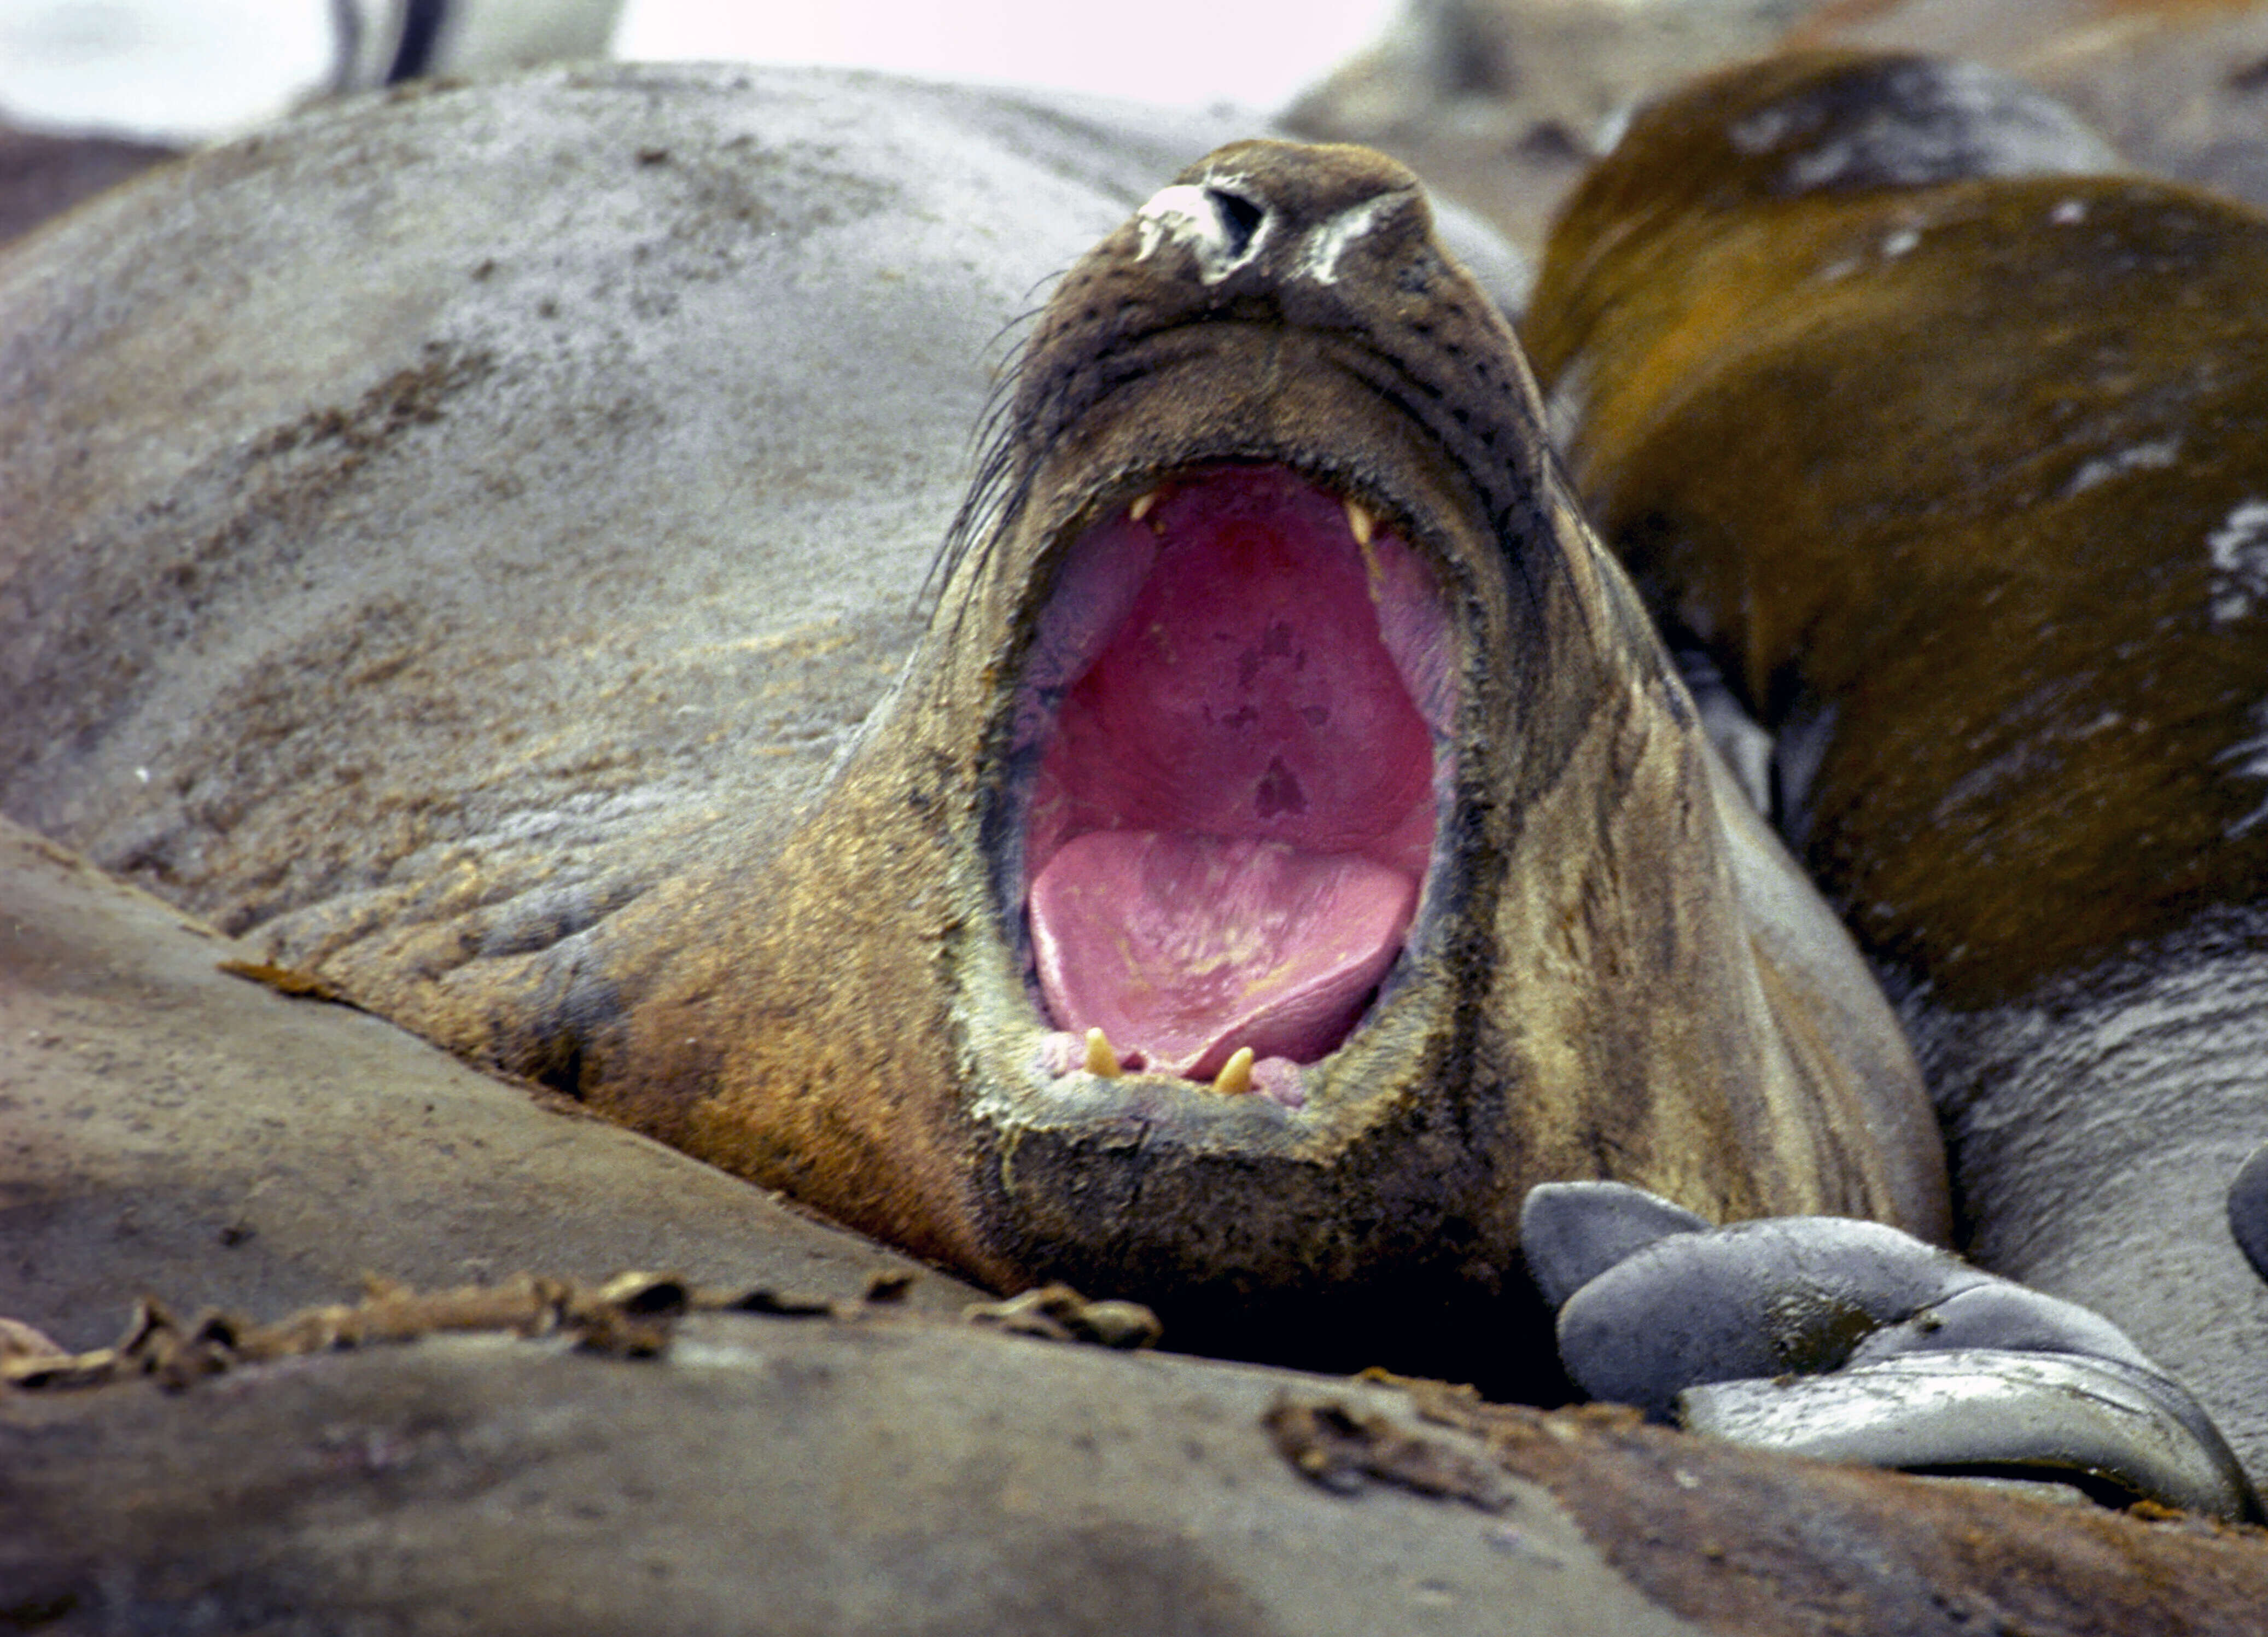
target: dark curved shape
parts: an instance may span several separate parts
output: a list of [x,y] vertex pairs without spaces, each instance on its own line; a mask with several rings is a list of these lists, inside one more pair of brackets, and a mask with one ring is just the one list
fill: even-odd
[[2231,1234],[2256,1272],[2268,1280],[2268,1147],[2264,1147],[2242,1166],[2228,1192],[2228,1213]]
[[2102,1359],[2071,1353],[1959,1349],[1906,1355],[1834,1374],[1722,1382],[1695,1387],[1679,1396],[1679,1419],[1688,1430],[1788,1454],[1952,1477],[2032,1478],[2066,1484],[2102,1502],[2121,1506],[2140,1500],[2216,1516],[2260,1522],[2262,1503],[2231,1451],[2195,1401],[2166,1376]]
[[395,54],[387,73],[386,84],[397,84],[421,77],[431,70],[439,37],[449,11],[449,0],[403,0],[401,30]]

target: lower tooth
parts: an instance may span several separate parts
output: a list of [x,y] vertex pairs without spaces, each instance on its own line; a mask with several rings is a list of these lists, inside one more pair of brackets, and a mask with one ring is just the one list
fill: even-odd
[[1226,1062],[1216,1077],[1212,1088],[1216,1092],[1226,1095],[1240,1095],[1251,1091],[1255,1053],[1249,1046],[1236,1050]]
[[1122,1066],[1101,1028],[1092,1028],[1086,1032],[1085,1067],[1087,1073],[1100,1078],[1116,1078],[1122,1072]]

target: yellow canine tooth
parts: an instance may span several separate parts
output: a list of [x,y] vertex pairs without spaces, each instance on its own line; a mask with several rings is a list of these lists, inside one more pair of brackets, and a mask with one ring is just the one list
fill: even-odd
[[1215,1079],[1212,1088],[1217,1093],[1233,1095],[1250,1092],[1252,1086],[1252,1071],[1255,1059],[1254,1050],[1248,1046],[1237,1050],[1225,1063]]
[[1355,542],[1361,547],[1368,547],[1373,536],[1376,522],[1374,515],[1360,503],[1347,498],[1343,503],[1347,521]]
[[1157,504],[1160,493],[1159,490],[1153,489],[1138,497],[1129,506],[1129,515],[1131,520],[1140,522]]
[[1092,1075],[1107,1079],[1118,1077],[1122,1072],[1121,1063],[1101,1029],[1096,1026],[1086,1031],[1085,1068]]

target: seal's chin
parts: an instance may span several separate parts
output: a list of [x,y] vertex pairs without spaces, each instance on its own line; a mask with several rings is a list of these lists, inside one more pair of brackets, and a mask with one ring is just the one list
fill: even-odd
[[1395,962],[1418,905],[1449,777],[1456,675],[1449,624],[1432,572],[1415,550],[1366,508],[1282,466],[1217,465],[1180,471],[1072,541],[1039,619],[1018,694],[1019,760],[1032,769],[1021,830],[1025,910],[1041,1001],[1059,1035],[1057,1067],[1109,1074],[1125,1068],[1209,1080],[1226,1092],[1256,1089],[1295,1106],[1301,1099],[1299,1067],[1331,1052],[1353,1029]]

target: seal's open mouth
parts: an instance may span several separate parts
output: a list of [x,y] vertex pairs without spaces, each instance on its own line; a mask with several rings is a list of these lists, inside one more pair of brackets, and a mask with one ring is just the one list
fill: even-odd
[[1149,1069],[1300,1102],[1298,1065],[1322,1058],[1349,1034],[1400,952],[1425,878],[1447,766],[1455,691],[1449,626],[1431,571],[1415,551],[1366,509],[1283,467],[1219,465],[1181,472],[1073,542],[1042,615],[1017,698],[1019,748],[1036,756],[1023,819],[1025,903],[1040,996],[1061,1036],[1057,1068]]

